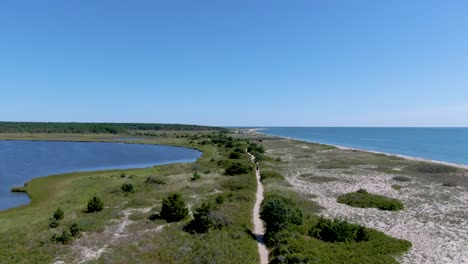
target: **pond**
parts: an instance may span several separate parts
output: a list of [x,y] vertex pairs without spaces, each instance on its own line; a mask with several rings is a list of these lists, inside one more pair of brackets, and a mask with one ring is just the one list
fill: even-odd
[[29,203],[29,197],[23,193],[11,193],[11,187],[24,185],[24,183],[34,178],[49,175],[75,172],[149,167],[164,164],[186,162],[192,162],[198,159],[202,153],[194,149],[179,147],[160,145],[130,144],[118,143],[82,142],[29,141],[8,141],[0,140],[0,211]]

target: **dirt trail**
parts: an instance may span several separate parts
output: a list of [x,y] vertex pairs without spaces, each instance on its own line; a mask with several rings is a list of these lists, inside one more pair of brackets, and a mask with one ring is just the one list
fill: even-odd
[[[258,165],[256,167],[257,190],[256,195],[256,201],[253,210],[253,214],[254,234],[258,243],[258,250],[260,257],[260,264],[268,264],[268,255],[269,255],[267,247],[265,245],[264,240],[265,228],[263,222],[260,218],[260,206],[263,200],[264,196],[264,189],[260,179],[260,171]],[[255,163],[255,157],[249,153],[252,162]]]

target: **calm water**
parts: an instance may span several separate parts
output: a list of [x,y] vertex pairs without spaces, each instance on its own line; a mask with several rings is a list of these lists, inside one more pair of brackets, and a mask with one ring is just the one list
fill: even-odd
[[259,131],[263,133],[319,143],[330,144],[389,153],[393,154],[397,154],[468,165],[468,128],[295,128],[274,127]]
[[47,175],[83,171],[150,167],[156,165],[171,163],[195,161],[202,154],[198,150],[178,147],[155,145],[113,143],[77,142],[25,141],[0,141],[0,210],[14,207],[29,203],[29,198],[24,193],[10,193],[10,187],[22,185],[33,178]]

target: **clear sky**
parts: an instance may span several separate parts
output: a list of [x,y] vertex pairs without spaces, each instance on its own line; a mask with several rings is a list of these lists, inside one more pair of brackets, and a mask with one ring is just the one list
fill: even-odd
[[212,125],[279,126],[468,126],[468,1],[398,0],[393,1],[357,0],[258,1],[252,0],[218,1],[194,1],[40,0],[2,0],[0,4],[0,120],[21,121],[82,121],[190,123]]

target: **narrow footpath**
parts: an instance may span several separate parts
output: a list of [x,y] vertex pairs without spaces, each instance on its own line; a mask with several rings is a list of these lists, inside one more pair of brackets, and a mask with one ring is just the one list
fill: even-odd
[[264,198],[264,190],[263,185],[261,182],[260,174],[260,170],[257,164],[255,164],[255,157],[249,153],[251,160],[256,166],[256,174],[257,184],[256,201],[253,210],[253,218],[254,230],[253,232],[256,238],[258,246],[258,250],[260,257],[260,264],[268,264],[268,259],[269,253],[264,241],[265,228],[263,222],[260,218],[260,207],[262,202]]

